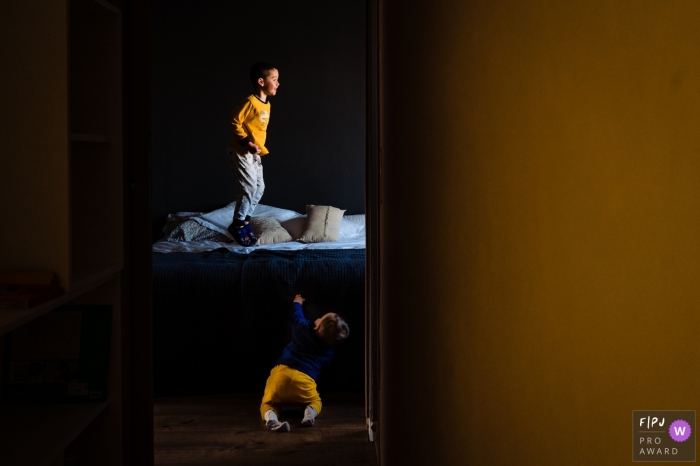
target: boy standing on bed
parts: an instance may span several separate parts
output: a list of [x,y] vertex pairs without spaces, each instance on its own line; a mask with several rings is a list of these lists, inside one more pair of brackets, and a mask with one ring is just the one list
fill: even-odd
[[265,187],[263,176],[261,157],[269,153],[265,145],[267,127],[269,122],[271,105],[267,97],[276,95],[279,84],[279,72],[272,64],[260,62],[253,65],[250,74],[253,92],[232,110],[230,118],[231,129],[234,135],[228,146],[228,159],[236,180],[237,187],[236,204],[232,223],[227,229],[237,243],[244,246],[253,246],[257,241],[249,222],[252,214],[261,199]]
[[329,364],[333,356],[333,349],[349,336],[349,328],[346,322],[335,313],[328,313],[313,322],[307,321],[304,316],[302,305],[305,300],[302,296],[297,294],[292,303],[292,341],[286,346],[267,380],[260,409],[262,417],[270,430],[279,432],[291,430],[289,423],[279,421],[278,416],[279,409],[286,405],[300,406],[305,408],[302,426],[311,427],[321,410],[322,403],[316,388],[316,382],[322,367]]

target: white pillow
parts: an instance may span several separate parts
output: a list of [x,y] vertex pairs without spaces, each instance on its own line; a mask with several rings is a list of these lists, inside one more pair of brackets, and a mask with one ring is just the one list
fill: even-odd
[[[339,234],[339,238],[340,240],[353,238],[365,235],[364,214],[359,215],[354,215],[346,216],[342,219]],[[357,219],[358,221],[355,220],[356,217],[362,217]]]
[[[227,228],[233,222],[233,215],[235,208],[235,201],[224,207],[204,214],[200,216],[191,219],[210,229],[232,238]],[[300,216],[302,215],[290,210],[273,207],[265,205],[259,204],[254,211],[252,216],[273,218],[281,222],[288,219]]]
[[353,215],[346,215],[345,214],[344,219],[354,222],[359,223],[364,226],[365,224],[365,214],[355,214]]
[[251,217],[262,217],[273,218],[281,222],[293,218],[302,216],[302,214],[291,210],[274,207],[261,204],[258,204],[255,209]]

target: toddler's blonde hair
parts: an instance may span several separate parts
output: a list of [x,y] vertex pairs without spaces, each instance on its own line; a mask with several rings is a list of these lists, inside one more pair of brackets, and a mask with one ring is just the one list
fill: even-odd
[[349,326],[341,317],[334,313],[328,313],[324,315],[316,328],[318,334],[331,348],[335,347],[349,336]]

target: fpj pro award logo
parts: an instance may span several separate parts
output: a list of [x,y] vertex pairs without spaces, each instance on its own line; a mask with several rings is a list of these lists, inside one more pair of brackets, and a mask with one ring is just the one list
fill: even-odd
[[695,451],[695,438],[696,432],[695,411],[656,410],[642,411],[634,410],[633,415],[633,461],[638,462],[694,462],[696,458]]

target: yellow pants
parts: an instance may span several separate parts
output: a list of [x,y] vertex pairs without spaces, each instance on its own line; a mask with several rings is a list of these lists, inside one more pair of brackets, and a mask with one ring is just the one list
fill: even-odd
[[279,415],[279,409],[284,405],[311,406],[320,415],[322,405],[320,397],[316,389],[316,383],[311,377],[297,370],[284,365],[277,365],[272,369],[265,386],[264,394],[260,409],[261,415],[264,419],[265,414],[268,410],[272,410]]

